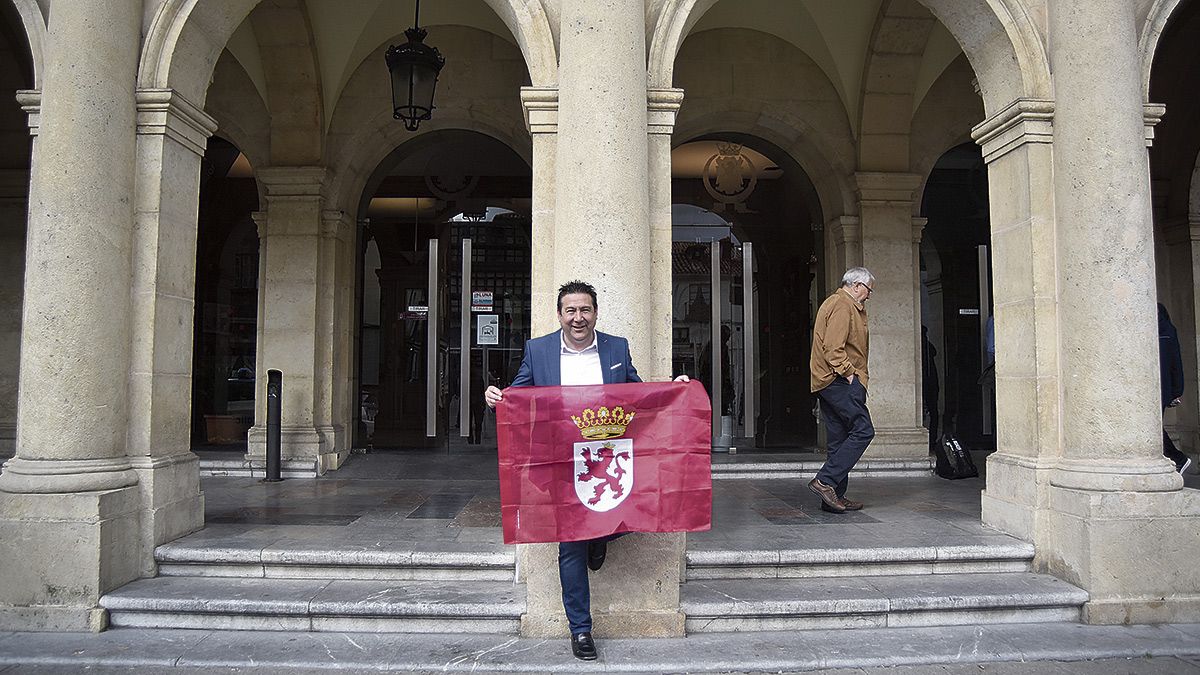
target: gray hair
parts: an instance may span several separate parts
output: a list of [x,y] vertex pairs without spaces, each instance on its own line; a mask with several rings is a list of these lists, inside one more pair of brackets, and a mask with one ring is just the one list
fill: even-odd
[[850,287],[860,283],[864,285],[869,285],[875,282],[875,278],[869,270],[864,267],[854,267],[847,270],[842,277],[841,284],[842,287]]

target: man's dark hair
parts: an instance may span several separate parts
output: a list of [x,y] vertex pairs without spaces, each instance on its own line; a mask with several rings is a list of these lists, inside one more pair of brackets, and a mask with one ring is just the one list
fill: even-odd
[[560,313],[562,307],[561,303],[562,299],[565,295],[586,293],[591,297],[594,310],[598,308],[597,296],[595,288],[591,284],[578,280],[574,280],[561,285],[558,291],[557,308]]

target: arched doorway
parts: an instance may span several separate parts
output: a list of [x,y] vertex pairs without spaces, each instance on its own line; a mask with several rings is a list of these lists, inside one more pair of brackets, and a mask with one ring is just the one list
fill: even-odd
[[201,167],[197,241],[196,291],[192,375],[192,449],[225,450],[246,451],[246,434],[253,423],[255,390],[258,301],[259,241],[254,215],[259,209],[259,197],[252,167],[244,154],[228,140],[215,136],[210,139]]
[[926,182],[921,201],[921,215],[926,219],[921,239],[921,323],[925,350],[932,362],[923,360],[923,402],[931,432],[931,443],[943,434],[954,435],[965,447],[985,451],[994,449],[995,351],[992,305],[987,173],[978,144],[965,143],[946,151],[936,162]]
[[530,337],[530,167],[510,147],[490,136],[464,129],[431,132],[402,145],[380,164],[365,190],[359,212],[359,261],[358,398],[355,446],[388,449],[476,446],[493,430],[483,423],[482,389],[488,384],[508,385],[519,366],[525,340]]
[[[820,261],[822,209],[815,187],[802,167],[780,147],[759,137],[743,133],[723,132],[708,134],[678,145],[672,153],[673,230],[674,324],[674,370],[700,378],[710,390],[721,387],[721,425],[715,430],[719,449],[731,444],[740,450],[765,449],[798,451],[812,449],[818,440],[813,401],[806,384],[812,315],[824,294]],[[719,249],[721,289],[714,292],[710,249],[715,241]],[[713,342],[720,343],[720,382],[713,374]],[[714,331],[712,303],[720,305],[721,326]],[[748,250],[753,278],[744,278]],[[755,417],[748,425],[746,415]]]
[[1184,382],[1180,405],[1164,409],[1164,422],[1175,446],[1195,459],[1200,451],[1200,383],[1196,339],[1200,314],[1198,307],[1196,263],[1200,258],[1195,233],[1200,223],[1200,134],[1196,123],[1200,118],[1200,107],[1193,93],[1200,84],[1200,66],[1195,58],[1195,44],[1200,38],[1200,3],[1193,0],[1179,3],[1166,22],[1159,37],[1148,84],[1150,101],[1166,106],[1166,113],[1155,128],[1153,145],[1149,149],[1155,228],[1155,259],[1158,301],[1166,308],[1178,334],[1183,366]]
[[[10,456],[15,448],[25,254],[26,221],[30,178],[31,144],[25,114],[10,95],[8,103],[0,107],[0,457]],[[34,65],[20,17],[12,3],[5,3],[0,9],[0,90],[11,92],[34,89]]]

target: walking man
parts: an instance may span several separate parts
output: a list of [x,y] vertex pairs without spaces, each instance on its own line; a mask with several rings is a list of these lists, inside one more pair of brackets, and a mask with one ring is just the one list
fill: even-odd
[[874,429],[866,403],[868,379],[868,325],[865,304],[874,291],[875,277],[864,267],[855,267],[847,270],[842,278],[840,287],[823,302],[816,315],[810,361],[811,391],[818,395],[827,438],[827,460],[808,487],[822,499],[822,510],[835,513],[862,509],[864,504],[845,498],[849,474],[874,437]]

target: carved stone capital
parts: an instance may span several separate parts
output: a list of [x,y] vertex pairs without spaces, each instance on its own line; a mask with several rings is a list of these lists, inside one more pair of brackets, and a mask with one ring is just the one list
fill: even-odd
[[661,89],[648,89],[648,97],[647,117],[649,134],[670,136],[673,132],[675,121],[684,97],[684,90],[676,88],[665,88]]
[[1028,143],[1047,144],[1052,143],[1053,137],[1054,101],[1022,98],[1014,101],[1005,108],[973,128],[972,137],[983,149],[984,162],[990,163],[1010,152]]
[[558,111],[558,89],[551,87],[521,87],[520,96],[527,129],[531,134],[550,134],[557,133]]
[[197,106],[172,89],[140,89],[136,92],[137,112],[137,135],[166,135],[202,157],[206,149],[208,139],[216,130],[218,125],[214,119]]

